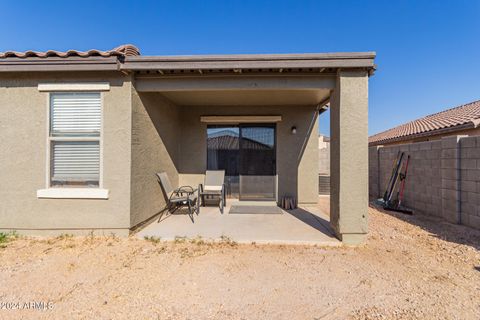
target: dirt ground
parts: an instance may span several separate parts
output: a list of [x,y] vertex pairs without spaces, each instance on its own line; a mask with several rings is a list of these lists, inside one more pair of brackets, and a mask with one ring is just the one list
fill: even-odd
[[[367,245],[359,248],[328,248],[301,246],[278,246],[238,245],[226,239],[220,244],[207,243],[200,239],[165,242],[154,239],[147,240],[66,236],[48,239],[19,238],[3,244],[0,250],[0,319],[36,318],[103,319],[480,319],[480,232],[472,229],[415,216],[411,217],[382,212],[370,207],[370,232]],[[48,302],[44,310],[32,309],[32,305],[24,302]]]

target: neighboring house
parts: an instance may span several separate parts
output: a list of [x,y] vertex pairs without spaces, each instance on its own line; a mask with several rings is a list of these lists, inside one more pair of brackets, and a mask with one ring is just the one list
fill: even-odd
[[328,195],[330,192],[330,138],[326,136],[320,134],[318,140],[319,138],[319,171],[318,169],[319,177],[319,194],[324,195]]
[[330,138],[326,136],[320,134],[318,138],[319,142],[319,174],[324,175],[330,175]]
[[446,136],[457,135],[480,135],[480,100],[479,100],[424,117],[401,125],[369,137],[369,146],[383,145],[402,144],[417,142],[436,140]]
[[166,171],[174,185],[197,185],[202,182],[207,169],[227,169],[229,178],[239,183],[238,196],[242,201],[242,190],[249,190],[249,185],[263,186],[264,190],[256,196],[257,200],[275,199],[278,203],[286,195],[296,197],[300,204],[316,204],[318,195],[317,169],[318,165],[318,114],[326,103],[331,105],[332,149],[332,170],[331,224],[340,239],[350,244],[364,241],[367,230],[367,137],[368,79],[374,70],[374,53],[293,54],[279,55],[146,56],[142,56],[134,45],[125,45],[109,51],[27,52],[0,52],[0,105],[1,155],[0,177],[3,186],[0,190],[0,229],[35,234],[96,231],[127,235],[131,229],[155,216],[166,204],[155,176],[155,172]]

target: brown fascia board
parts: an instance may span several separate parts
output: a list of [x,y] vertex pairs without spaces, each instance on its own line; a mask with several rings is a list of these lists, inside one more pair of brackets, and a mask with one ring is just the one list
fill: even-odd
[[375,52],[368,52],[360,53],[335,53],[313,54],[280,54],[258,55],[209,55],[205,56],[201,55],[197,56],[139,56],[125,57],[125,61],[121,64],[120,68],[126,70],[138,71],[145,70],[171,70],[194,69],[258,69],[319,68],[358,68],[375,69],[374,59],[375,57]]
[[29,58],[6,58],[0,59],[0,72],[24,72],[37,71],[41,72],[60,71],[119,71],[119,59],[115,56],[110,57],[90,57],[86,58],[76,57],[61,58],[57,57],[43,58],[27,57]]
[[374,146],[381,145],[410,140],[413,139],[425,137],[434,136],[447,133],[451,133],[468,129],[473,129],[479,126],[472,121],[464,124],[445,128],[415,134],[398,137],[384,140],[380,140],[373,142],[369,143],[369,146]]

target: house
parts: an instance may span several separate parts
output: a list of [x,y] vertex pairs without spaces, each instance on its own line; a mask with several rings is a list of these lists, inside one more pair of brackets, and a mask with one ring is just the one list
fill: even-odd
[[320,140],[318,141],[319,147],[319,174],[324,175],[329,175],[330,173],[330,138],[324,135],[320,134],[318,138]]
[[318,171],[319,175],[319,194],[324,195],[328,195],[330,192],[330,138],[324,135],[320,134],[318,138],[319,139],[318,143],[319,153],[319,167]]
[[466,135],[471,136],[480,135],[480,100],[462,105],[409,122],[369,137],[369,146],[401,144],[437,140],[447,136],[456,135]]
[[[94,231],[128,235],[131,230],[157,214],[166,203],[155,177],[155,172],[166,171],[174,185],[197,185],[202,182],[206,169],[226,168],[233,196],[243,199],[280,201],[286,195],[296,197],[300,204],[316,204],[318,195],[318,115],[327,103],[331,104],[332,152],[331,224],[339,239],[354,244],[364,241],[367,230],[368,175],[367,142],[368,79],[374,70],[374,53],[345,53],[254,55],[164,56],[143,56],[134,45],[124,45],[112,50],[25,52],[0,52],[1,161],[0,176],[3,186],[0,190],[0,229],[36,234],[80,233]],[[239,135],[253,148],[236,149]]]

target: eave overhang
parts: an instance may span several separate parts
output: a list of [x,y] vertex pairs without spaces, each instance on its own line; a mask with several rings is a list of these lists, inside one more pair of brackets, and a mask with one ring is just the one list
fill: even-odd
[[349,53],[294,54],[264,54],[242,55],[209,55],[187,56],[119,56],[103,57],[99,56],[81,57],[75,56],[62,58],[58,57],[49,57],[45,58],[33,57],[24,58],[10,57],[0,59],[0,72],[38,72],[61,71],[119,71],[125,73],[136,73],[151,72],[162,75],[169,74],[190,74],[229,73],[234,74],[245,73],[333,73],[340,69],[360,69],[367,70],[371,76],[376,67],[374,63],[375,52],[353,52]]
[[358,68],[368,70],[370,74],[375,70],[374,60],[375,56],[374,52],[356,52],[352,53],[333,53],[311,54],[266,54],[244,55],[210,55],[188,56],[144,56],[126,57],[124,62],[120,65],[120,69],[137,72],[156,72],[162,74],[182,74],[197,73],[201,74],[210,73],[266,73],[289,73],[293,72],[297,73],[310,72],[333,72],[337,69],[342,68]]

